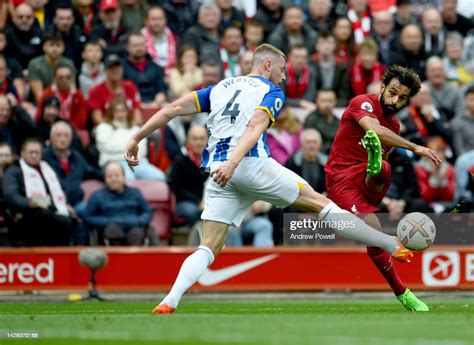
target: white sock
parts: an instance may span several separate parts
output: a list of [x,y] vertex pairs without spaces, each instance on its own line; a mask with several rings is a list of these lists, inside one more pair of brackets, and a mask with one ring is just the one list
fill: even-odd
[[368,225],[361,219],[347,211],[342,209],[333,202],[329,202],[319,214],[319,218],[322,220],[327,220],[333,222],[339,222],[340,225],[343,222],[350,222],[350,224],[355,224],[355,227],[345,226],[338,229],[337,227],[331,227],[337,234],[347,238],[359,241],[367,245],[381,248],[392,254],[399,248],[399,245],[394,237],[383,233],[374,229]]
[[214,260],[214,256],[211,250],[205,246],[199,246],[195,252],[186,258],[182,265],[173,287],[169,293],[160,304],[167,303],[170,307],[175,308],[177,307],[182,296],[201,276],[209,265],[211,265]]

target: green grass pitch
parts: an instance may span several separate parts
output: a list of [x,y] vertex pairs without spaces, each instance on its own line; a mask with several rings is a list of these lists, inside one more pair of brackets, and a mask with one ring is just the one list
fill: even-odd
[[[0,344],[64,345],[81,344],[95,345],[188,344],[282,344],[300,345],[305,344],[392,345],[416,344],[429,345],[453,345],[474,344],[474,299],[425,298],[432,310],[428,313],[408,313],[393,299],[349,299],[232,301],[183,301],[177,313],[166,316],[150,315],[154,303],[144,302],[10,303],[0,303]],[[40,340],[14,340],[4,338],[7,331],[24,331],[39,332]]]

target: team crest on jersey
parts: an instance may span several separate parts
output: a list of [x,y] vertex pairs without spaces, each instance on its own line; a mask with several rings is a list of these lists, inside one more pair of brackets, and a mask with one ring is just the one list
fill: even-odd
[[282,107],[283,104],[282,99],[278,98],[277,99],[276,97],[274,106],[276,111],[279,111]]
[[372,112],[373,112],[373,108],[371,104],[368,102],[364,102],[361,104],[361,108],[367,111]]

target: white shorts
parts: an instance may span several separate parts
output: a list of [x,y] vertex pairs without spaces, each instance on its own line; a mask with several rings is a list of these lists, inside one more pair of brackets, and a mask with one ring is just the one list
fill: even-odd
[[[206,188],[205,195],[205,206],[201,218],[204,220],[209,220],[216,221],[231,225],[240,226],[241,222],[253,203],[257,200],[266,201],[278,207],[283,208],[291,205],[295,202],[299,195],[299,191],[307,182],[295,173],[281,165],[272,158],[256,157],[244,157],[236,169],[231,179],[223,189],[211,178]],[[213,162],[211,166],[211,172],[224,162]]]

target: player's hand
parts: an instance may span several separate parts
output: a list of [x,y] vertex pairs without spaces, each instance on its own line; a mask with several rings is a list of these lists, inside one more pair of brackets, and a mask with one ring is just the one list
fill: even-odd
[[134,167],[138,165],[139,164],[138,157],[138,152],[139,148],[138,143],[135,139],[131,138],[127,144],[126,149],[124,155],[124,157],[128,165],[132,171],[134,171]]
[[417,145],[415,148],[414,153],[420,156],[429,158],[435,165],[439,165],[441,163],[441,159],[436,151],[429,148]]
[[232,177],[234,172],[237,165],[234,164],[228,161],[219,166],[218,168],[211,173],[211,176],[217,184],[219,184],[223,189],[227,183]]

